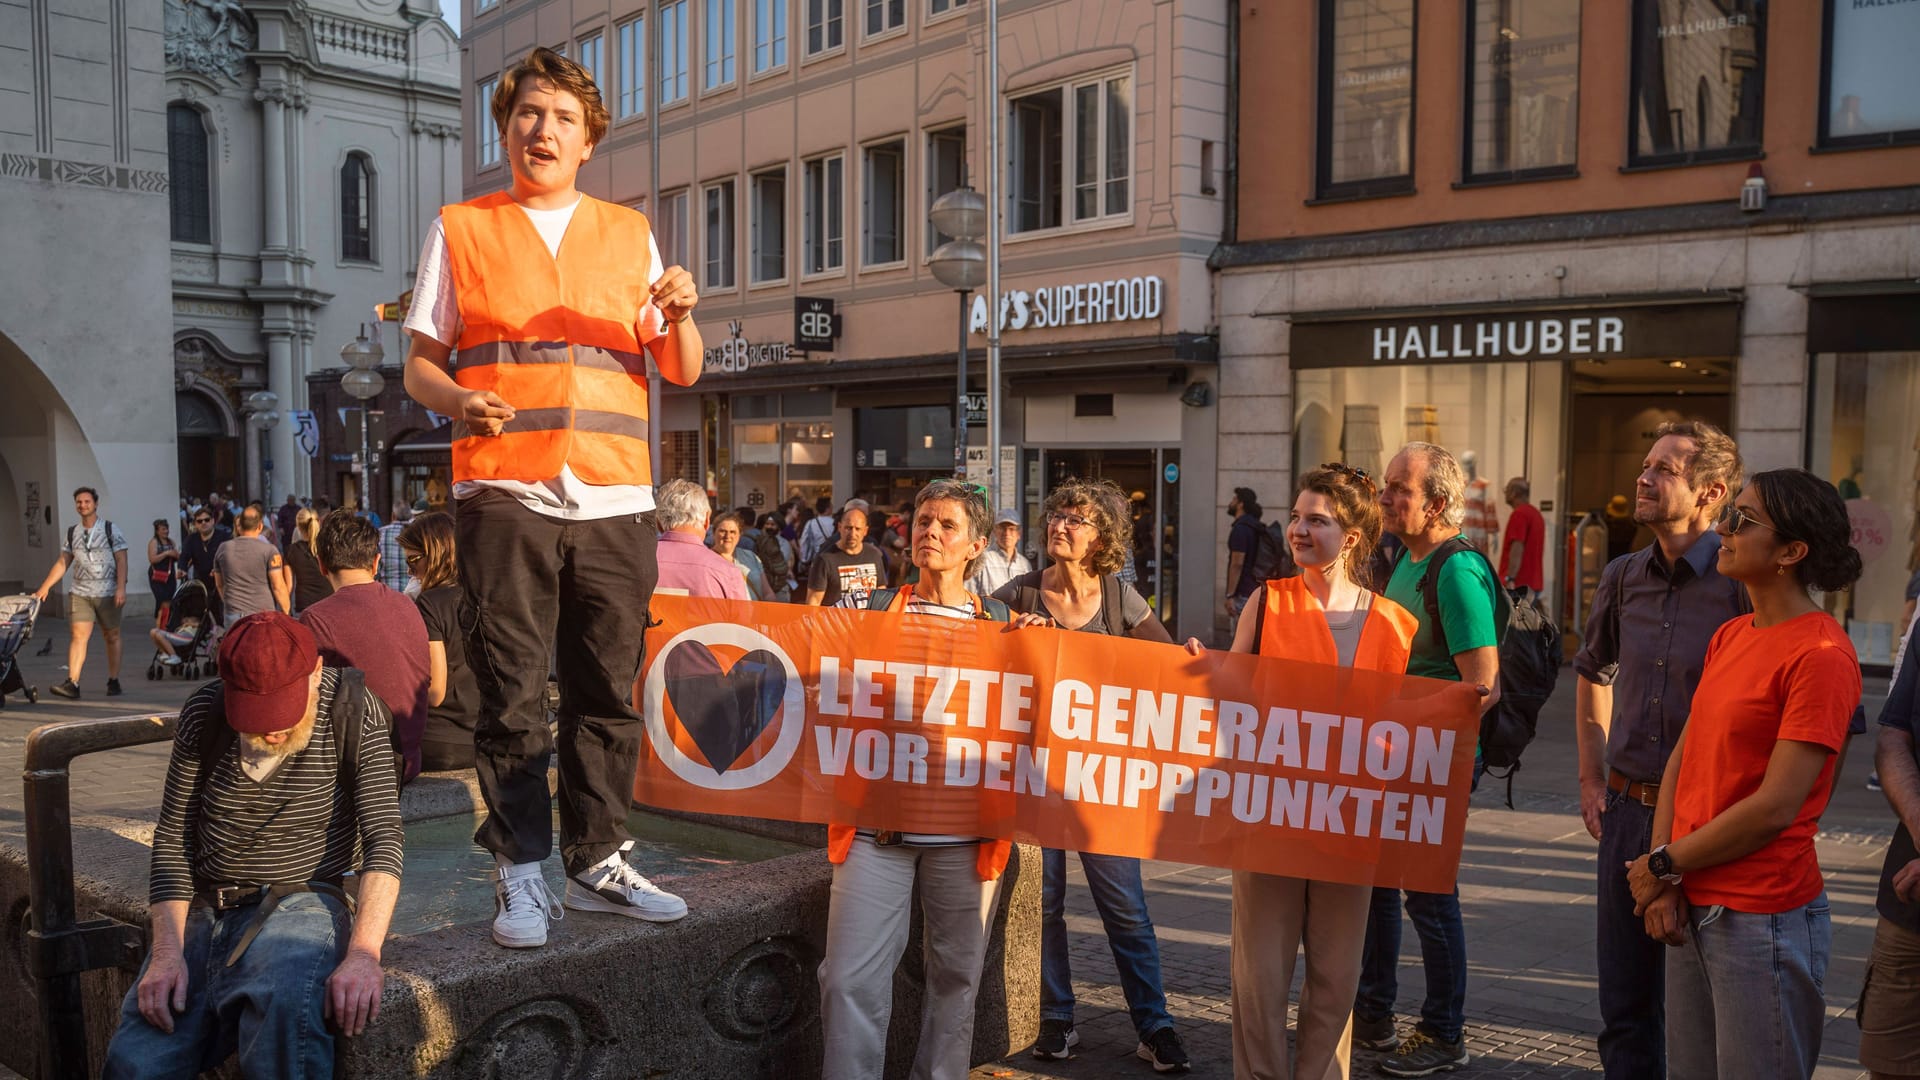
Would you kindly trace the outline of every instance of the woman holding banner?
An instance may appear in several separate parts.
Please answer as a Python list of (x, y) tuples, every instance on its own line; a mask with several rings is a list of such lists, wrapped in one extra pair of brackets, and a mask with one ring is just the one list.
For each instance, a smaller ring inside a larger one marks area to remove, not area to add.
[[(1350, 1072), (1352, 1008), (1360, 975), (1371, 887), (1235, 870), (1233, 877), (1232, 988), (1234, 1071), (1237, 1080), (1345, 1080)], [(1409, 611), (1367, 589), (1367, 567), (1382, 530), (1382, 515), (1374, 485), (1364, 472), (1333, 462), (1302, 476), (1287, 528), (1288, 546), (1301, 575), (1266, 582), (1255, 591), (1237, 621), (1232, 651), (1403, 674), (1418, 621)], [(1303, 946), (1307, 957), (1293, 1062), (1287, 1049), (1288, 997), (1297, 954)]]
[[(1171, 643), (1170, 635), (1138, 591), (1116, 578), (1132, 550), (1128, 496), (1110, 481), (1073, 480), (1054, 488), (1042, 508), (1049, 567), (1014, 579), (994, 594), (1018, 613), (1017, 625), (1037, 625)], [(1130, 1015), (1140, 1039), (1136, 1054), (1159, 1071), (1188, 1071), (1191, 1062), (1168, 1012), (1162, 987), (1159, 952), (1137, 858), (1082, 852), (1079, 858), (1109, 941)], [(1041, 1027), (1032, 1054), (1041, 1059), (1065, 1060), (1078, 1042), (1064, 913), (1066, 851), (1046, 848), (1043, 861)]]
[(1723, 624), (1709, 644), (1690, 717), (1666, 764), (1652, 825), (1652, 850), (1626, 866), (1630, 887), (1649, 936), (1673, 946), (1665, 971), (1668, 1074), (1676, 1080), (1721, 1077), (1809, 1077), (1816, 1066), (1826, 1019), (1823, 987), (1831, 946), (1831, 913), (1813, 842), (1861, 691), (1860, 669), (1848, 633), (1808, 593), (1813, 588), (1830, 594), (1852, 587), (1862, 571), (1845, 504), (1832, 484), (1800, 469), (1759, 472), (1719, 518), (1719, 572), (1746, 587), (1754, 612)]
[[(819, 970), (825, 1055), (822, 1075), (838, 1078), (879, 1078), (884, 1068), (895, 971), (907, 944), (916, 878), (923, 915), (925, 996), (912, 1076), (929, 1080), (963, 1080), (969, 1074), (975, 1006), (999, 879), (1011, 855), (1011, 842), (970, 836), (911, 833), (830, 825), (828, 851), (834, 870), (824, 959)], [(838, 606), (869, 608), (912, 616), (1009, 621), (1007, 605), (972, 594), (964, 584), (986, 549), (990, 514), (982, 493), (958, 481), (940, 479), (922, 488), (914, 502), (911, 557), (920, 574), (917, 584), (842, 600)]]

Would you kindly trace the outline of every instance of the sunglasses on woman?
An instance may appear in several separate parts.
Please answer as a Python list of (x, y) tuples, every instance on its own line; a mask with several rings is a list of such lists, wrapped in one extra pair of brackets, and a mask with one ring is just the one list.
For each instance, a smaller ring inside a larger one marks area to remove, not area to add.
[(1728, 503), (1721, 511), (1718, 520), (1718, 524), (1726, 535), (1737, 535), (1749, 524), (1756, 525), (1771, 531), (1784, 540), (1798, 539), (1789, 534), (1732, 504)]

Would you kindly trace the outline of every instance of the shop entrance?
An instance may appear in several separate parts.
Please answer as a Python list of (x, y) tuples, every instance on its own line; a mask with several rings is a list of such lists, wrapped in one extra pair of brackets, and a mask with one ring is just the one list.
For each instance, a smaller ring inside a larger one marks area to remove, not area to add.
[[(1604, 563), (1651, 543), (1651, 532), (1631, 521), (1636, 479), (1660, 423), (1699, 419), (1731, 432), (1731, 392), (1734, 364), (1731, 358), (1585, 359), (1569, 363), (1565, 502), (1559, 508), (1542, 510), (1565, 526), (1573, 547), (1572, 560), (1578, 572), (1567, 575), (1564, 611), (1575, 614), (1569, 629), (1579, 632)], [(1535, 489), (1535, 502), (1552, 495)]]
[(1048, 493), (1070, 479), (1110, 480), (1128, 494), (1132, 520), (1130, 569), (1137, 587), (1179, 641), (1181, 635), (1175, 624), (1178, 595), (1178, 558), (1176, 544), (1179, 512), (1180, 450), (1176, 447), (1162, 448), (1104, 448), (1030, 449), (1025, 452), (1026, 479), (1023, 518), (1024, 544), (1030, 555), (1040, 554), (1034, 565), (1044, 565), (1044, 528), (1039, 509)]

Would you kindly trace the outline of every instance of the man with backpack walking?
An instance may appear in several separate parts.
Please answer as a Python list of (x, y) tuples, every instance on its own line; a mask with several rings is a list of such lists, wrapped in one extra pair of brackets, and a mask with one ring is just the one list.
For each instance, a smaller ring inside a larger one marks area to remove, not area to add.
[[(1458, 461), (1443, 447), (1414, 441), (1403, 446), (1387, 467), (1381, 494), (1384, 529), (1406, 545), (1387, 584), (1385, 595), (1418, 618), (1420, 625), (1412, 643), (1408, 674), (1465, 682), (1490, 688), (1481, 712), (1493, 707), (1499, 698), (1499, 650), (1506, 597), (1484, 555), (1464, 535), (1466, 476)], [(1375, 889), (1353, 1025), (1355, 1044), (1395, 1053), (1379, 1067), (1388, 1076), (1416, 1077), (1459, 1068), (1470, 1061), (1464, 1041), (1464, 1004), (1467, 974), (1464, 928), (1457, 889), (1447, 894), (1405, 893), (1405, 909), (1420, 939), (1428, 984), (1420, 1020), (1403, 1042), (1394, 1021), (1400, 939), (1400, 892), (1396, 889)], [(1476, 781), (1482, 765), (1476, 752)]]
[(1237, 620), (1240, 612), (1256, 587), (1265, 580), (1255, 574), (1255, 564), (1260, 542), (1260, 534), (1265, 528), (1262, 522), (1262, 508), (1252, 488), (1236, 487), (1226, 510), (1231, 523), (1228, 541), (1227, 593), (1225, 608), (1230, 621)]
[(1722, 623), (1753, 611), (1743, 586), (1717, 572), (1720, 538), (1713, 527), (1718, 512), (1742, 485), (1742, 462), (1734, 441), (1710, 423), (1686, 422), (1661, 425), (1637, 480), (1633, 519), (1653, 532), (1656, 543), (1608, 563), (1595, 590), (1582, 648), (1574, 659), (1582, 818), (1599, 845), (1596, 905), (1599, 1003), (1603, 1028), (1597, 1044), (1606, 1076), (1616, 1079), (1665, 1076), (1664, 985), (1665, 945), (1647, 936), (1622, 867), (1648, 852), (1657, 794), (1669, 754), (1684, 729), (1709, 642)]
[(68, 527), (61, 551), (41, 586), (32, 595), (41, 602), (72, 566), (73, 578), (68, 591), (70, 636), (67, 679), (50, 689), (56, 695), (74, 700), (80, 697), (79, 682), (93, 628), (97, 622), (104, 637), (108, 669), (107, 696), (122, 694), (119, 676), (122, 653), (120, 630), (121, 616), (126, 600), (128, 542), (112, 522), (97, 518), (98, 494), (92, 487), (79, 487), (74, 493), (75, 509), (81, 521)]

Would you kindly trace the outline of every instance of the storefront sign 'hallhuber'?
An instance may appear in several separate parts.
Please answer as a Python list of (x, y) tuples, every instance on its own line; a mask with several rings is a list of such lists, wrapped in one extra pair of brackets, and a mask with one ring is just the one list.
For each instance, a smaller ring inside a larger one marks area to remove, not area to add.
[(1292, 314), (1291, 351), (1294, 369), (1373, 365), (1730, 356), (1739, 354), (1740, 303), (1729, 300), (1686, 302), (1659, 302), (1552, 309), (1525, 308), (1461, 310), (1438, 308), (1425, 312), (1380, 317), (1353, 313), (1321, 314), (1306, 312)]

